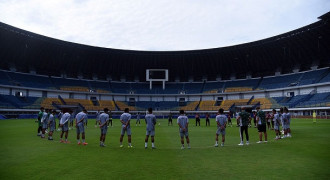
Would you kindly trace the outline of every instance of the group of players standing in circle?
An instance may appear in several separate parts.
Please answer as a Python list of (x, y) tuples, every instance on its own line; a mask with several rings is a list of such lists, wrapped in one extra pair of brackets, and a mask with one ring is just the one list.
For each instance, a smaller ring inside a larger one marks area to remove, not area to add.
[[(259, 140), (257, 143), (267, 142), (266, 124), (268, 119), (272, 119), (274, 123), (274, 128), (276, 136), (275, 139), (277, 140), (282, 138), (291, 137), (291, 132), (290, 128), (291, 116), (286, 107), (280, 108), (280, 112), (278, 114), (274, 108), (271, 114), (268, 115), (257, 106), (254, 118), (259, 132)], [(58, 115), (59, 120), (60, 119), (58, 127), (61, 129), (60, 140), (61, 143), (70, 143), (68, 140), (69, 122), (73, 122), (73, 118), (75, 119), (75, 123), (77, 138), (77, 144), (87, 145), (88, 144), (85, 140), (85, 124), (86, 126), (88, 117), (85, 109), (73, 117), (73, 113), (70, 109), (64, 112), (61, 111)], [(56, 127), (55, 116), (57, 111), (41, 108), (38, 117), (38, 136), (45, 138), (46, 131), (49, 127), (48, 140), (53, 140), (53, 133)], [(241, 142), (237, 145), (244, 146), (244, 133), (246, 138), (246, 145), (250, 145), (249, 140), (248, 127), (251, 127), (251, 109), (242, 108), (242, 112), (238, 113), (236, 118), (239, 129), (240, 137)], [(105, 141), (108, 128), (111, 123), (112, 127), (112, 118), (108, 108), (104, 108), (103, 113), (97, 112), (96, 124), (100, 129), (101, 133), (100, 138), (100, 147), (105, 147)], [(225, 140), (226, 130), (228, 119), (231, 124), (230, 116), (224, 114), (224, 111), (221, 107), (218, 112), (216, 118), (217, 127), (215, 141), (216, 139), (215, 147), (219, 147), (218, 139), (220, 134), (222, 137), (221, 146), (224, 146)], [(189, 120), (185, 114), (184, 110), (179, 110), (180, 114), (177, 119), (177, 123), (179, 127), (179, 131), (181, 143), (181, 149), (185, 149), (184, 138), (186, 138), (187, 148), (190, 149), (190, 144), (188, 128)], [(152, 149), (156, 149), (154, 142), (155, 138), (155, 127), (157, 122), (156, 117), (153, 113), (152, 108), (148, 108), (148, 113), (145, 117), (146, 127), (145, 148), (148, 148), (148, 143), (149, 137), (151, 135)], [(131, 139), (131, 129), (130, 125), (131, 115), (128, 108), (125, 108), (124, 112), (120, 117), (121, 126), (120, 143), (120, 147), (123, 148), (123, 138), (126, 133), (128, 137), (128, 148), (132, 148)], [(284, 131), (284, 135), (281, 137), (280, 125)], [(169, 123), (172, 123), (172, 114), (169, 117)], [(196, 127), (197, 125), (197, 120), (200, 116), (196, 116)], [(139, 114), (136, 122), (140, 121)], [(82, 136), (82, 143), (80, 140), (80, 133)], [(262, 134), (264, 134), (264, 141), (262, 141)], [(209, 117), (207, 114), (206, 118), (209, 122)], [(65, 140), (63, 139), (63, 135), (65, 135)], [(208, 124), (206, 120), (206, 126)]]

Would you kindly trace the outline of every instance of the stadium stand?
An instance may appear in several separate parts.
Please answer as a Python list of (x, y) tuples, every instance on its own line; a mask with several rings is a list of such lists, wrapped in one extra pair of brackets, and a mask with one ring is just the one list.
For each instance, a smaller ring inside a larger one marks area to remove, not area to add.
[(294, 83), (298, 84), (298, 81), (300, 77), (302, 77), (303, 74), (299, 73), (297, 74), (285, 75), (274, 77), (269, 77), (263, 78), (263, 79), (258, 88), (261, 89), (271, 89), (282, 88), (290, 86), (293, 82)]
[(204, 92), (202, 93), (214, 93), (223, 92), (224, 90), (224, 88), (225, 82), (206, 82), (204, 86)]
[(110, 86), (109, 82), (97, 81), (88, 81), (89, 85), (90, 85), (91, 89), (99, 93), (109, 93), (111, 92), (110, 87)]
[(34, 109), (40, 108), (40, 102), (41, 102), (40, 98), (36, 97), (20, 97), (9, 95), (0, 95), (0, 107), (5, 108), (16, 108), (27, 109), (31, 109), (36, 108)]
[(95, 106), (94, 106), (91, 100), (81, 99), (63, 99), (66, 105), (80, 105), (88, 111), (92, 111), (91, 110), (95, 111), (99, 109), (101, 107)]
[(122, 110), (122, 112), (125, 108), (129, 108), (131, 112), (132, 111), (136, 111), (137, 110), (135, 106), (130, 106), (125, 102), (119, 101), (115, 101), (115, 103), (118, 107), (119, 109), (117, 110)]
[(215, 106), (215, 101), (213, 100), (207, 100), (205, 101), (201, 101), (200, 103), (199, 110), (203, 110), (201, 111), (208, 110), (217, 110), (221, 107), (219, 106)]
[(245, 80), (241, 80), (227, 81), (225, 83), (225, 92), (231, 92), (248, 91), (252, 91), (258, 85), (259, 79), (249, 79)]
[(324, 73), (326, 74), (319, 82), (321, 83), (330, 82), (330, 70), (329, 68), (328, 72)]
[(198, 105), (199, 105), (199, 101), (194, 101), (190, 102), (187, 102), (187, 105), (185, 106), (180, 107), (179, 109), (182, 109), (186, 111), (195, 111)]
[(202, 93), (203, 85), (203, 83), (183, 83), (183, 88), (186, 94), (197, 94)]
[(107, 108), (112, 111), (116, 110), (116, 107), (114, 101), (110, 100), (99, 100), (99, 104), (100, 104), (99, 108), (96, 110), (104, 110), (102, 109)]
[(40, 106), (45, 108), (48, 109), (52, 109), (54, 108), (54, 104), (58, 105), (62, 105), (62, 103), (60, 99), (58, 98), (44, 98), (41, 102)]
[(10, 81), (9, 77), (5, 71), (0, 71), (0, 84), (7, 85), (12, 85), (10, 82)]
[(38, 88), (51, 89), (55, 89), (54, 85), (51, 82), (48, 76), (34, 75), (22, 73), (6, 72), (6, 73), (10, 78), (13, 85), (27, 87)]
[(52, 81), (56, 86), (60, 88), (60, 90), (71, 91), (76, 91), (89, 92), (90, 89), (88, 85), (87, 81), (83, 80), (73, 79), (61, 78), (55, 77), (51, 77)]
[(271, 98), (255, 98), (257, 99), (253, 99), (251, 102), (252, 106), (253, 105), (260, 103), (261, 110), (262, 109), (269, 109), (273, 108), (273, 104), (271, 100), (269, 99)]
[(318, 93), (313, 95), (309, 100), (302, 102), (301, 102), (295, 107), (314, 107), (327, 106), (327, 102), (329, 102), (330, 100), (330, 94), (329, 92), (327, 93)]
[(299, 80), (299, 85), (305, 85), (317, 83), (317, 79), (324, 74), (328, 72), (329, 69), (327, 68), (328, 69), (324, 69), (312, 71), (303, 73), (303, 74), (300, 81)]

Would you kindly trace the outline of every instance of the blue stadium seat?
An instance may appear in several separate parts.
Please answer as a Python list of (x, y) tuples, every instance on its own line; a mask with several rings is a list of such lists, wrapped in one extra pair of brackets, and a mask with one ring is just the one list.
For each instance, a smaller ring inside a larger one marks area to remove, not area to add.
[(53, 89), (55, 88), (51, 81), (50, 81), (49, 77), (45, 76), (37, 75), (25, 74), (21, 73), (7, 72), (7, 73), (12, 80), (12, 84), (16, 85), (17, 86), (29, 87), (36, 88), (40, 88)]

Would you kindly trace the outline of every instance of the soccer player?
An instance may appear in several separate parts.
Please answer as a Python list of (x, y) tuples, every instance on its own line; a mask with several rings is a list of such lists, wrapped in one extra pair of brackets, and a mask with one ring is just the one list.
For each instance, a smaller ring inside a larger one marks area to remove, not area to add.
[(43, 114), (42, 119), (41, 117), (42, 131), (41, 138), (45, 138), (45, 134), (46, 130), (48, 127), (48, 114), (49, 110), (47, 108)]
[(232, 121), (230, 115), (230, 113), (226, 114), (228, 122), (228, 126), (229, 124), (231, 128), (232, 126)]
[(267, 129), (270, 130), (271, 128), (271, 114), (268, 112), (267, 111), (266, 117), (267, 125)]
[(284, 128), (284, 138), (288, 137), (292, 137), (291, 135), (290, 124), (291, 120), (291, 116), (289, 112), (287, 107), (284, 107), (284, 112), (282, 116), (283, 116)]
[(73, 122), (75, 115), (76, 114), (72, 113), (69, 120), (70, 122), (70, 128), (68, 129), (73, 129)]
[(240, 127), (240, 136), (241, 140), (240, 144), (237, 145), (242, 146), (244, 145), (244, 141), (243, 132), (245, 132), (246, 140), (246, 145), (249, 145), (249, 141), (248, 126), (251, 121), (251, 117), (249, 111), (248, 113), (245, 107), (243, 107), (242, 110), (241, 114), (240, 112), (237, 118), (237, 123)]
[[(62, 116), (61, 120), (60, 121), (60, 125), (62, 129), (62, 131), (60, 137), (60, 142), (63, 143), (71, 143), (68, 140), (68, 135), (69, 127), (68, 125), (72, 112), (71, 108), (69, 111), (64, 113)], [(63, 135), (65, 132), (65, 142), (63, 139)]]
[(260, 110), (260, 107), (257, 107), (256, 110), (257, 110), (256, 117), (257, 122), (258, 126), (259, 140), (257, 143), (262, 143), (262, 133), (264, 133), (264, 135), (265, 141), (263, 142), (267, 143), (267, 139), (266, 124), (266, 116), (264, 111)]
[(129, 114), (129, 108), (125, 108), (124, 112), (120, 117), (120, 121), (122, 124), (121, 134), (120, 139), (120, 145), (121, 149), (123, 147), (122, 140), (123, 142), (123, 138), (124, 136), (126, 131), (128, 138), (128, 148), (133, 148), (133, 146), (131, 144), (131, 129), (130, 124), (131, 114)]
[(87, 117), (87, 110), (85, 109), (83, 109), (83, 111), (77, 114), (75, 120), (76, 127), (77, 139), (77, 144), (79, 145), (81, 144), (80, 139), (80, 132), (82, 135), (82, 143), (83, 145), (87, 145), (88, 143), (85, 142), (85, 137), (84, 122), (86, 121)]
[(113, 127), (112, 122), (112, 115), (111, 111), (109, 111), (109, 115), (108, 128), (110, 124), (112, 128)]
[(181, 139), (181, 143), (182, 145), (181, 149), (182, 149), (186, 148), (184, 146), (184, 137), (186, 137), (186, 139), (187, 145), (189, 150), (190, 148), (190, 143), (189, 145), (190, 141), (189, 138), (188, 127), (189, 121), (187, 116), (185, 115), (184, 110), (180, 110), (180, 114), (178, 118), (177, 119), (177, 123), (179, 126), (179, 130)]
[(257, 128), (257, 123), (256, 116), (256, 112), (254, 110), (253, 114), (254, 128)]
[(88, 119), (87, 112), (86, 110), (86, 115), (83, 122), (84, 126), (84, 127), (88, 128), (87, 124), (88, 126)]
[(157, 123), (156, 118), (156, 116), (152, 114), (152, 108), (148, 108), (148, 113), (145, 117), (146, 127), (146, 133), (145, 144), (145, 148), (149, 147), (148, 146), (148, 142), (149, 136), (151, 136), (152, 148), (153, 149), (155, 149), (156, 148), (154, 144), (155, 129), (156, 121)]
[(274, 113), (271, 113), (270, 118), (271, 116), (271, 130), (274, 130), (275, 119), (274, 118)]
[(227, 117), (224, 113), (224, 111), (221, 107), (218, 112), (219, 112), (219, 115), (216, 116), (217, 129), (216, 134), (216, 142), (214, 146), (217, 147), (218, 147), (218, 137), (220, 133), (222, 136), (222, 141), (221, 145), (222, 147), (224, 146), (225, 138), (225, 134), (226, 134), (225, 130), (227, 122)]
[(44, 111), (44, 109), (45, 108), (41, 107), (39, 112), (38, 115), (38, 128), (37, 132), (38, 132), (37, 136), (41, 136), (42, 126), (41, 121)]
[(205, 117), (206, 119), (206, 126), (210, 126), (210, 122), (209, 115), (207, 112)]
[(281, 124), (279, 115), (274, 108), (273, 110), (272, 110), (273, 116), (274, 127), (275, 133), (276, 135), (275, 140), (281, 139), (280, 132), (280, 128), (279, 130), (280, 126), (280, 122)]
[(52, 136), (55, 129), (56, 128), (55, 119), (56, 110), (52, 110), (49, 117), (48, 122), (49, 132), (48, 136), (48, 140), (53, 140)]
[(105, 147), (104, 141), (105, 143), (105, 138), (106, 136), (108, 127), (107, 124), (109, 120), (109, 113), (108, 115), (109, 110), (108, 108), (104, 108), (104, 112), (99, 116), (99, 126), (101, 130), (100, 142), (100, 146), (103, 147)]
[(140, 127), (140, 112), (137, 113), (136, 125), (136, 127), (138, 123)]
[(198, 113), (195, 115), (196, 127), (198, 123), (199, 127), (200, 125), (200, 117)]
[(57, 131), (61, 131), (60, 125), (60, 121), (63, 115), (63, 110), (61, 110), (58, 115), (59, 123), (58, 122), (58, 127)]
[(172, 122), (172, 116), (171, 112), (168, 116), (168, 127), (171, 123), (171, 127), (173, 125)]
[(96, 127), (98, 127), (99, 119), (99, 118), (101, 114), (99, 109), (96, 114), (95, 128)]

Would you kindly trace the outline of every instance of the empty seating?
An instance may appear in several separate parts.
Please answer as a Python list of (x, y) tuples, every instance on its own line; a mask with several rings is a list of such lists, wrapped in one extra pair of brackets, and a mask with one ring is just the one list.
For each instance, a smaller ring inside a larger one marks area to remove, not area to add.
[(205, 101), (201, 101), (200, 103), (199, 110), (203, 110), (201, 111), (208, 110), (217, 110), (221, 107), (217, 106), (215, 106), (215, 101), (213, 100), (207, 100)]
[(89, 92), (90, 89), (89, 88), (87, 81), (83, 80), (79, 80), (73, 79), (62, 78), (52, 77), (52, 80), (58, 88), (59, 86), (61, 90), (72, 91), (76, 91)]
[(199, 103), (199, 101), (194, 101), (192, 102), (187, 102), (187, 105), (179, 108), (180, 109), (182, 109), (186, 111), (195, 111), (195, 109)]
[(229, 87), (225, 89), (225, 92), (237, 92), (248, 91), (252, 91), (253, 90), (252, 87)]
[(102, 109), (107, 108), (112, 111), (116, 110), (114, 101), (110, 100), (99, 100), (100, 107), (96, 110), (104, 110)]
[(55, 89), (54, 85), (52, 83), (49, 78), (49, 77), (46, 76), (36, 75), (27, 74), (10, 72), (6, 72), (11, 79), (12, 80), (12, 84), (16, 86), (30, 87), (35, 88), (51, 89)]
[(109, 93), (111, 92), (109, 84), (109, 82), (97, 81), (88, 81), (88, 83), (89, 83), (92, 90), (96, 90), (96, 92), (101, 93)]
[(267, 77), (263, 78), (263, 79), (258, 87), (260, 89), (272, 89), (288, 87), (291, 83), (298, 83), (299, 78), (303, 75), (300, 73), (298, 74), (284, 75), (273, 77)]
[(123, 109), (128, 108), (132, 111), (135, 111), (137, 109), (133, 106), (129, 106), (126, 102), (119, 101), (115, 101), (115, 102), (119, 108), (121, 110), (125, 110)]

